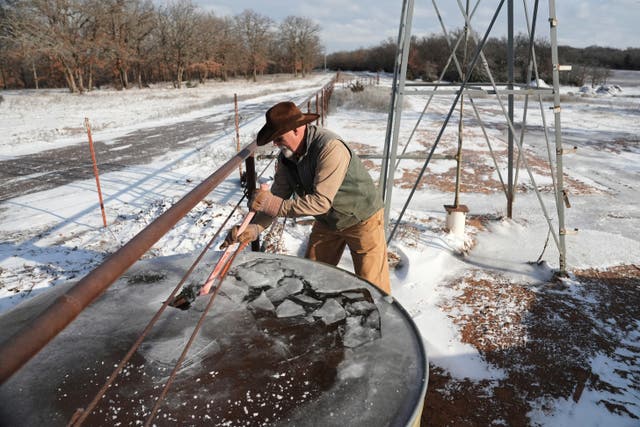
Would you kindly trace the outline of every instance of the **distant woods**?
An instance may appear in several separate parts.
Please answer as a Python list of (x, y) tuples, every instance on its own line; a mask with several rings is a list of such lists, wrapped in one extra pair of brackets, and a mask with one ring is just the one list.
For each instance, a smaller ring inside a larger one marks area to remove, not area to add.
[(163, 81), (172, 81), (175, 87), (203, 83), (209, 78), (225, 79), (240, 76), (255, 80), (262, 73), (290, 73), (303, 76), (322, 61), (323, 49), (319, 37), (320, 27), (311, 20), (291, 15), (278, 23), (249, 9), (233, 17), (220, 17), (200, 9), (190, 1), (173, 1), (159, 7), (149, 0), (0, 0), (0, 88), (68, 87), (71, 92), (81, 92), (105, 85), (115, 86), (120, 89)]
[[(457, 45), (456, 55), (461, 68), (466, 74), (472, 72), (471, 81), (488, 81), (488, 75), (481, 57), (472, 71), (466, 69), (467, 60), (469, 63), (477, 47), (473, 37), (469, 37), (465, 44), (462, 30), (451, 32), (448, 39), (441, 35), (431, 35), (423, 37), (412, 37), (407, 67), (407, 78), (431, 81), (441, 78), (447, 81), (462, 81), (455, 62), (449, 58), (453, 47)], [(561, 83), (581, 86), (585, 84), (595, 85), (605, 83), (612, 69), (640, 70), (640, 48), (629, 48), (625, 50), (601, 47), (574, 48), (566, 46), (559, 46), (560, 65), (572, 65), (572, 71), (561, 73)], [(354, 51), (333, 53), (327, 56), (327, 68), (360, 71), (367, 70), (393, 72), (397, 40), (389, 39), (374, 47), (358, 49)], [(483, 50), (485, 60), (495, 81), (503, 82), (507, 80), (507, 38), (489, 38)], [(527, 78), (530, 53), (528, 37), (520, 33), (514, 39), (514, 68), (516, 82), (525, 82)], [(544, 39), (536, 39), (535, 44), (536, 62), (540, 78), (550, 83), (552, 78), (551, 47), (550, 42)]]
[[(107, 85), (118, 88), (143, 87), (155, 82), (173, 82), (175, 87), (202, 83), (211, 78), (225, 79), (241, 76), (255, 81), (261, 73), (289, 73), (302, 76), (323, 63), (324, 48), (319, 37), (320, 27), (307, 17), (289, 16), (279, 23), (250, 9), (232, 17), (220, 17), (211, 12), (201, 10), (189, 0), (173, 0), (160, 7), (149, 0), (0, 0), (0, 89), (18, 88), (67, 87), (72, 92), (81, 92)], [(484, 56), (471, 71), (468, 67), (476, 47), (477, 34), (460, 43), (462, 30), (445, 35), (432, 35), (412, 38), (406, 77), (410, 79), (461, 81), (458, 65), (465, 75), (471, 74), (471, 81), (488, 81), (485, 60), (496, 82), (505, 82), (507, 77), (506, 38), (490, 38), (483, 50)], [(630, 48), (623, 50), (599, 47), (576, 48), (559, 46), (560, 64), (573, 66), (573, 71), (561, 73), (562, 83), (576, 85), (605, 83), (612, 69), (640, 70), (640, 48)], [(393, 72), (397, 41), (389, 39), (374, 47), (330, 54), (326, 58), (327, 68), (337, 70)], [(529, 38), (521, 34), (514, 39), (516, 81), (523, 82), (529, 77)], [(540, 78), (550, 83), (552, 71), (550, 42), (538, 38), (535, 43), (536, 62)], [(451, 46), (456, 46), (456, 61), (450, 61)]]

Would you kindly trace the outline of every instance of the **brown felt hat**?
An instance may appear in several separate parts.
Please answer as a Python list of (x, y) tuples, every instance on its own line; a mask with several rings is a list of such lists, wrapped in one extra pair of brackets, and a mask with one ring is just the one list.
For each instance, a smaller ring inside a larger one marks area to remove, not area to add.
[(311, 113), (306, 114), (302, 113), (298, 107), (292, 102), (280, 102), (269, 109), (266, 113), (266, 123), (258, 133), (257, 138), (257, 145), (260, 146), (264, 145), (287, 132), (318, 119), (320, 115)]

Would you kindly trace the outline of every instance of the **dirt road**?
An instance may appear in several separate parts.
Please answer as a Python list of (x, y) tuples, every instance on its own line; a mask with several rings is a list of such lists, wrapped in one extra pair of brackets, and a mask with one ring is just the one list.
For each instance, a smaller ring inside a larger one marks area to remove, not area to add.
[[(186, 121), (169, 125), (137, 130), (118, 138), (106, 142), (95, 139), (94, 143), (99, 171), (103, 173), (122, 169), (130, 165), (147, 164), (155, 157), (177, 149), (183, 149), (196, 146), (202, 137), (226, 130), (233, 131), (234, 125), (234, 116), (231, 112), (203, 117), (197, 120)], [(75, 181), (93, 177), (93, 169), (88, 142), (60, 148), (44, 151), (0, 162), (0, 201), (27, 194), (52, 188)]]

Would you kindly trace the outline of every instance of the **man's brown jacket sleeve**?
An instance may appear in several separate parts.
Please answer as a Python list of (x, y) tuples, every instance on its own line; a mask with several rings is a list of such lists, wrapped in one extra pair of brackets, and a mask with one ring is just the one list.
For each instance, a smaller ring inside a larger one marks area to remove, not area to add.
[[(271, 189), (273, 194), (285, 199), (279, 211), (278, 216), (296, 217), (320, 215), (328, 212), (332, 205), (333, 200), (346, 175), (350, 160), (350, 153), (343, 143), (335, 139), (327, 144), (320, 153), (317, 162), (317, 166), (313, 184), (314, 191), (304, 196), (297, 196), (292, 199), (288, 199), (293, 192), (282, 166), (276, 172)], [(259, 213), (253, 221), (267, 228), (274, 218)]]

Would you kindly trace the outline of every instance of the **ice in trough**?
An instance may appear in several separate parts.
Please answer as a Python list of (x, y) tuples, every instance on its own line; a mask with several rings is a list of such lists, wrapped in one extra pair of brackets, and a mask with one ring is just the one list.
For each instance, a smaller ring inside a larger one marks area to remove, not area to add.
[[(360, 426), (411, 425), (424, 398), (427, 380), (426, 355), (417, 329), (401, 306), (368, 283), (344, 271), (299, 258), (247, 252), (236, 259), (209, 312), (203, 313), (211, 295), (196, 298), (187, 311), (169, 307), (87, 420), (86, 425), (133, 425), (144, 423), (196, 323), (204, 313), (204, 323), (178, 373), (154, 423), (158, 425), (183, 425)], [(78, 407), (85, 407), (161, 305), (193, 260), (188, 256), (174, 256), (141, 261), (113, 285), (33, 359), (0, 387), (0, 425), (41, 426), (66, 426)], [(6, 340), (35, 314), (69, 288), (73, 284), (57, 286), (0, 317), (0, 342)], [(151, 281), (137, 280), (138, 272), (163, 271)], [(210, 272), (204, 267), (193, 283), (203, 283)]]

